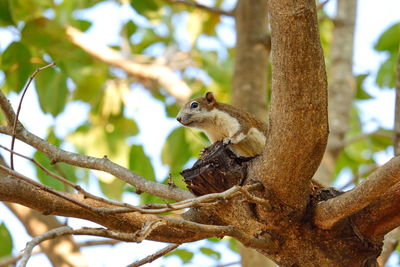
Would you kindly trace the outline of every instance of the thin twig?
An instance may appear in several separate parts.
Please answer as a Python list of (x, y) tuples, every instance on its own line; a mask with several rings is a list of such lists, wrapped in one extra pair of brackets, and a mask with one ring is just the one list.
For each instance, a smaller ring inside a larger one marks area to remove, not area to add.
[(323, 9), (324, 7), (330, 0), (325, 0), (321, 2), (320, 2), (317, 7), (317, 10)]
[[(97, 246), (108, 245), (112, 246), (122, 242), (120, 240), (116, 240), (110, 239), (108, 240), (90, 240), (77, 243), (78, 248), (90, 247)], [(12, 256), (4, 258), (2, 258), (0, 262), (0, 266), (8, 266), (12, 264), (14, 264), (22, 258), (24, 254), (22, 251), (19, 255)], [(33, 250), (32, 255), (38, 254), (44, 252), (39, 248)]]
[(74, 230), (74, 229), (68, 226), (64, 226), (57, 228), (51, 230), (41, 235), (37, 236), (27, 243), (25, 250), (24, 248), (22, 259), (18, 267), (25, 267), (32, 253), (33, 248), (42, 242), (46, 240), (53, 239), (60, 236), (69, 235), (85, 235), (100, 236), (120, 240), (128, 242), (140, 242), (144, 239), (143, 234), (147, 235), (151, 233), (156, 227), (160, 225), (160, 221), (156, 221), (144, 224), (142, 229), (135, 232), (131, 233), (120, 232), (103, 228), (83, 228)]
[(259, 204), (265, 207), (268, 211), (272, 210), (272, 207), (269, 201), (252, 195), (248, 190), (246, 190), (242, 187), (240, 187), (239, 190), (248, 200), (249, 201), (254, 203)]
[(194, 8), (205, 10), (205, 11), (219, 15), (230, 16), (234, 16), (234, 11), (226, 11), (219, 9), (211, 7), (198, 3), (194, 1), (193, 2), (189, 1), (179, 0), (164, 0), (172, 4), (178, 4), (191, 7), (196, 7)]
[(136, 267), (141, 266), (145, 264), (150, 263), (159, 258), (172, 251), (177, 248), (181, 244), (172, 244), (160, 250), (155, 253), (148, 256), (129, 265), (126, 267)]
[(214, 267), (226, 267), (234, 265), (239, 265), (242, 263), (239, 261), (234, 261), (236, 262), (232, 262), (223, 264), (219, 264)]
[[(11, 150), (13, 151), (14, 149), (15, 142), (16, 136), (16, 132), (17, 124), (22, 105), (23, 100), (26, 93), (31, 83), (37, 74), (41, 71), (53, 66), (55, 66), (55, 62), (53, 62), (47, 65), (36, 69), (29, 78), (23, 90), (23, 92), (20, 100), (18, 106), (12, 129)], [(10, 165), (12, 170), (14, 170), (14, 166), (13, 153), (14, 152), (11, 152), (10, 157)]]

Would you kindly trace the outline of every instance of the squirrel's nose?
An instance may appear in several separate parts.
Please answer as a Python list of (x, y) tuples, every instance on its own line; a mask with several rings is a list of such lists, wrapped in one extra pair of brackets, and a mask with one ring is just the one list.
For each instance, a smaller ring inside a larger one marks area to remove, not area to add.
[(181, 117), (178, 117), (176, 118), (178, 122), (182, 122), (180, 121), (182, 120)]

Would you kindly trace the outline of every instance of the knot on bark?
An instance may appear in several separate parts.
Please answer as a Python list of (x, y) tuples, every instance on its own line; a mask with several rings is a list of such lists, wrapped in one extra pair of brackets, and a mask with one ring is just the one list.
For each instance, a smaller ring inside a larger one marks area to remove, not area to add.
[(230, 188), (235, 185), (243, 185), (243, 184), (247, 177), (247, 167), (249, 164), (255, 157), (239, 157), (231, 150), (229, 145), (225, 145), (220, 141), (219, 141), (204, 149), (201, 154), (200, 159), (196, 161), (192, 168), (184, 170), (181, 172), (188, 189), (197, 196), (213, 193), (220, 193)]

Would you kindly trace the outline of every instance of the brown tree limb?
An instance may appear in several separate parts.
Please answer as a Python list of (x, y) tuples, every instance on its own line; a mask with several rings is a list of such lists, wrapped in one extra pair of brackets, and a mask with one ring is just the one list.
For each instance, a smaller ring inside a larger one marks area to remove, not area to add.
[(176, 75), (171, 69), (166, 66), (157, 64), (140, 64), (126, 58), (117, 51), (104, 45), (99, 44), (94, 42), (83, 33), (70, 26), (65, 30), (70, 41), (75, 45), (81, 48), (90, 55), (110, 65), (120, 68), (129, 74), (143, 79), (155, 81), (167, 91), (171, 95), (175, 97), (180, 102), (186, 102), (191, 95), (191, 91), (187, 84)]
[[(235, 17), (236, 39), (234, 66), (234, 72), (232, 76), (232, 104), (245, 110), (255, 115), (261, 120), (267, 122), (268, 118), (267, 106), (268, 84), (267, 70), (271, 49), (271, 40), (268, 29), (268, 5), (267, 0), (258, 0), (254, 1), (238, 0), (235, 9)], [(242, 267), (262, 266), (266, 267), (275, 266), (275, 264), (262, 254), (253, 249), (245, 247), (239, 243), (239, 249), (241, 256)]]
[(318, 167), (325, 149), (328, 134), (327, 111), (327, 86), (325, 69), (318, 31), (315, 1), (310, 0), (296, 1), (277, 1), (269, 1), (271, 21), (272, 51), (272, 94), (270, 116), (270, 132), (267, 139), (266, 148), (260, 161), (251, 168), (251, 175), (262, 181), (266, 188), (271, 189), (280, 201), (303, 213), (308, 202), (310, 180)]
[[(0, 200), (17, 203), (34, 209), (44, 213), (85, 219), (102, 225), (110, 229), (118, 229), (119, 232), (130, 233), (137, 231), (148, 221), (161, 220), (165, 223), (149, 234), (147, 239), (164, 242), (182, 243), (194, 241), (213, 236), (222, 237), (226, 235), (234, 237), (247, 246), (258, 248), (265, 248), (269, 246), (274, 249), (276, 245), (266, 238), (257, 238), (250, 236), (238, 229), (232, 226), (217, 226), (197, 223), (181, 219), (178, 215), (160, 217), (155, 215), (141, 214), (136, 212), (127, 214), (111, 214), (106, 216), (102, 213), (87, 212), (87, 209), (81, 207), (63, 198), (58, 197), (39, 189), (32, 185), (22, 180), (18, 180), (9, 175), (1, 177), (0, 182)], [(103, 207), (112, 208), (111, 205), (91, 199), (86, 199), (79, 195), (67, 193), (62, 193), (70, 198), (73, 198), (85, 205), (96, 207)]]
[(172, 244), (160, 250), (155, 253), (148, 256), (140, 260), (128, 265), (127, 267), (136, 267), (141, 266), (145, 264), (150, 263), (159, 258), (172, 251), (177, 248), (181, 244)]
[(323, 229), (330, 229), (335, 224), (341, 220), (358, 212), (374, 202), (382, 199), (382, 195), (388, 191), (392, 187), (400, 182), (400, 157), (395, 157), (374, 172), (362, 183), (355, 188), (341, 195), (318, 204), (315, 210), (314, 224)]
[(371, 240), (379, 240), (383, 238), (383, 236), (400, 225), (400, 181), (398, 183), (382, 194), (380, 198), (376, 201), (367, 207), (359, 213), (353, 216), (352, 220), (357, 227), (360, 233), (365, 237)]
[(195, 1), (175, 0), (164, 0), (172, 4), (175, 4), (190, 7), (194, 7), (194, 8), (203, 10), (214, 14), (228, 16), (233, 16), (235, 15), (234, 11), (226, 11), (219, 9), (211, 7), (198, 3)]

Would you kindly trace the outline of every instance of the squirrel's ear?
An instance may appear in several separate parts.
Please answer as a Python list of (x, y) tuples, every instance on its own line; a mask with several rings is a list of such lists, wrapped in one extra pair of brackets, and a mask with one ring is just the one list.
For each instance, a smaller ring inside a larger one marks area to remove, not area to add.
[(212, 104), (210, 103), (215, 103), (216, 101), (212, 92), (207, 92), (205, 96), (205, 98), (207, 101), (207, 103)]

